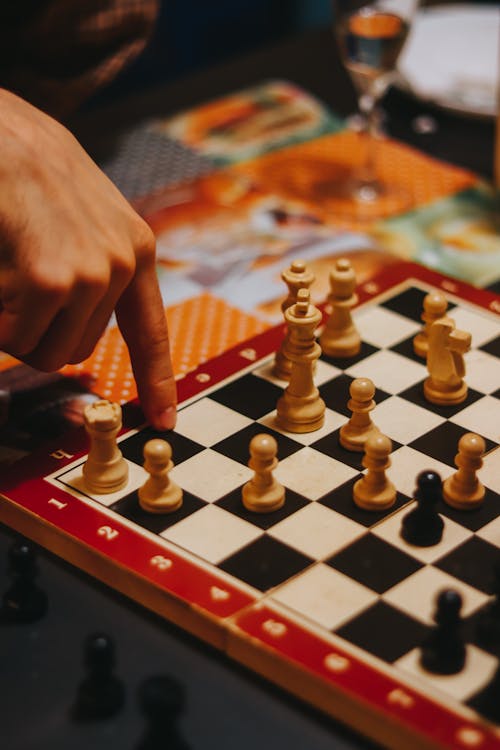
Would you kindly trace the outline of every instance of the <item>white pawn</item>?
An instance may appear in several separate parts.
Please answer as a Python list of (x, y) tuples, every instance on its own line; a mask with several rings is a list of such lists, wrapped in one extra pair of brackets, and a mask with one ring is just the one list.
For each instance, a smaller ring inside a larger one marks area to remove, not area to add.
[(424, 310), (421, 317), (425, 324), (424, 328), (414, 337), (413, 342), (414, 352), (421, 358), (426, 359), (428, 352), (429, 334), (432, 323), (444, 316), (448, 307), (448, 303), (444, 295), (439, 290), (434, 290), (426, 295), (424, 299), (423, 306)]
[(283, 506), (285, 497), (285, 489), (274, 477), (272, 473), (278, 464), (277, 455), (277, 442), (270, 434), (258, 434), (252, 438), (249, 448), (251, 456), (248, 465), (255, 472), (253, 478), (242, 487), (242, 500), (246, 509), (258, 513), (274, 512)]
[(348, 422), (341, 427), (339, 435), (339, 442), (346, 450), (359, 452), (363, 452), (368, 437), (378, 431), (370, 416), (370, 412), (374, 409), (376, 404), (374, 400), (375, 387), (372, 381), (367, 378), (358, 378), (352, 381), (349, 390), (351, 397), (347, 405), (352, 413), (352, 415)]
[(171, 446), (167, 441), (159, 439), (151, 439), (144, 446), (144, 468), (150, 475), (144, 484), (138, 491), (139, 503), (142, 509), (151, 513), (169, 513), (178, 509), (182, 504), (183, 496), (182, 489), (169, 477), (169, 473), (173, 467)]
[(348, 259), (342, 258), (337, 260), (333, 269), (330, 273), (330, 292), (328, 299), (331, 308), (331, 312), (320, 338), (320, 343), (323, 353), (328, 356), (346, 358), (354, 356), (359, 353), (361, 346), (360, 336), (352, 320), (351, 309), (357, 304), (358, 298), (355, 291), (356, 285), (356, 278), (354, 270)]
[(353, 499), (356, 505), (362, 509), (375, 511), (384, 510), (394, 505), (396, 498), (396, 489), (385, 473), (391, 464), (389, 456), (392, 450), (392, 441), (387, 437), (379, 432), (370, 436), (366, 442), (365, 449), (365, 455), (362, 462), (367, 471), (365, 475), (354, 484), (353, 491)]
[[(281, 305), (281, 309), (284, 316), (287, 309), (296, 303), (298, 291), (302, 288), (309, 289), (315, 278), (314, 274), (308, 270), (303, 260), (296, 260), (291, 263), (289, 268), (283, 271), (281, 277), (287, 285), (288, 289), (288, 295)], [(283, 380), (289, 380), (291, 372), (291, 362), (287, 355), (287, 351), (290, 337), (290, 333), (287, 327), (285, 335), (280, 347), (276, 353), (273, 374), (277, 377)]]
[(446, 479), (443, 484), (443, 497), (446, 503), (452, 507), (462, 510), (474, 509), (482, 505), (485, 495), (485, 489), (476, 474), (483, 464), (482, 458), (486, 449), (485, 441), (482, 437), (474, 433), (466, 433), (460, 439), (458, 445), (458, 452), (455, 458), (455, 463), (458, 469), (455, 473)]
[(122, 426), (122, 413), (120, 405), (106, 400), (100, 400), (87, 405), (84, 410), (84, 423), (91, 442), (87, 460), (84, 465), (82, 472), (85, 485), (90, 492), (98, 494), (108, 494), (120, 490), (127, 484), (129, 471), (127, 463), (117, 445), (116, 438)]

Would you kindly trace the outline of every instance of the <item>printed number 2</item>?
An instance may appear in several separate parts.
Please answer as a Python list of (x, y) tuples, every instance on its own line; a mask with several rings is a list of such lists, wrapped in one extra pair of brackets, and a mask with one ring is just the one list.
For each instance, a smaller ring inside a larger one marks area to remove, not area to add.
[(111, 540), (115, 538), (119, 535), (119, 532), (111, 527), (106, 525), (107, 526), (102, 526), (98, 528), (97, 534), (103, 537), (107, 540)]

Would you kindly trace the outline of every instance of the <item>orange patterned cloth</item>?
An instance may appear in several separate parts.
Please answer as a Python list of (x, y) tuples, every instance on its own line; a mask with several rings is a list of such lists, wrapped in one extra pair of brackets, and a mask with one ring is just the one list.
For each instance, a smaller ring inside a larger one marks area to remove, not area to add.
[(116, 76), (118, 72), (142, 50), (153, 29), (159, 8), (159, 0), (50, 0), (43, 2), (28, 0), (20, 3), (7, 2), (1, 4), (0, 13), (0, 85), (14, 92), (53, 115), (63, 117), (74, 111), (80, 103)]

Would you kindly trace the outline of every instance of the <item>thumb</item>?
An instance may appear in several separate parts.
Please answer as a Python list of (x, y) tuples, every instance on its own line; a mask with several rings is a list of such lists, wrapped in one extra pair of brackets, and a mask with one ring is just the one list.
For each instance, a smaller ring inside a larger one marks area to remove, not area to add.
[(176, 386), (171, 361), (167, 324), (155, 269), (154, 262), (138, 268), (133, 280), (122, 295), (116, 307), (116, 312), (118, 324), (129, 350), (133, 370), (142, 407), (147, 419), (154, 428), (161, 430), (171, 429), (175, 426), (176, 416)]

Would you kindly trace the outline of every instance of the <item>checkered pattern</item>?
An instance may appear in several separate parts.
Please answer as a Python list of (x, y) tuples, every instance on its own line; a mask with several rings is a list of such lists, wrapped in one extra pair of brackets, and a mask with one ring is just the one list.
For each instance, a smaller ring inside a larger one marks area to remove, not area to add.
[[(119, 443), (132, 469), (128, 492), (94, 498), (120, 515), (200, 557), (281, 605), (385, 661), (432, 682), (458, 700), (467, 701), (476, 693), (496, 664), (495, 653), (479, 645), (474, 625), (496, 588), (490, 572), (500, 548), (500, 325), (492, 315), (462, 303), (449, 307), (458, 327), (472, 331), (475, 347), (469, 355), (469, 396), (461, 405), (442, 407), (427, 403), (421, 395), (426, 366), (413, 352), (411, 341), (420, 328), (419, 315), (426, 290), (411, 287), (379, 304), (372, 302), (357, 311), (355, 317), (364, 341), (359, 355), (346, 361), (321, 357), (315, 379), (327, 406), (325, 426), (317, 432), (300, 434), (283, 433), (275, 424), (275, 406), (284, 384), (271, 376), (272, 358), (257, 363), (254, 369), (225, 383), (180, 410), (176, 431), (168, 435), (175, 464), (170, 476), (184, 488), (184, 505), (172, 515), (149, 515), (139, 509), (136, 489), (143, 482), (142, 447), (150, 437), (163, 436), (149, 428), (127, 436)], [(444, 479), (453, 472), (457, 441), (467, 430), (479, 433), (486, 441), (487, 453), (481, 477), (486, 487), (486, 501), (480, 510), (460, 513), (443, 504), (439, 508), (445, 523), (442, 540), (433, 547), (412, 547), (400, 537), (401, 520), (411, 507), (416, 475), (424, 469), (436, 469)], [(389, 474), (398, 491), (395, 508), (380, 513), (360, 510), (352, 501), (352, 485), (362, 475), (361, 454), (347, 452), (338, 444), (338, 430), (346, 420), (349, 383), (356, 377), (369, 376), (377, 386), (374, 422), (394, 442)], [(418, 663), (418, 647), (432, 625), (436, 593), (449, 586), (463, 594), (468, 644), (467, 666), (462, 674), (446, 678), (425, 674)], [(241, 487), (253, 474), (247, 466), (249, 440), (259, 432), (271, 432), (278, 442), (280, 463), (274, 474), (287, 489), (284, 508), (263, 516), (246, 511), (241, 502)], [(81, 468), (75, 467), (57, 479), (78, 490)]]

